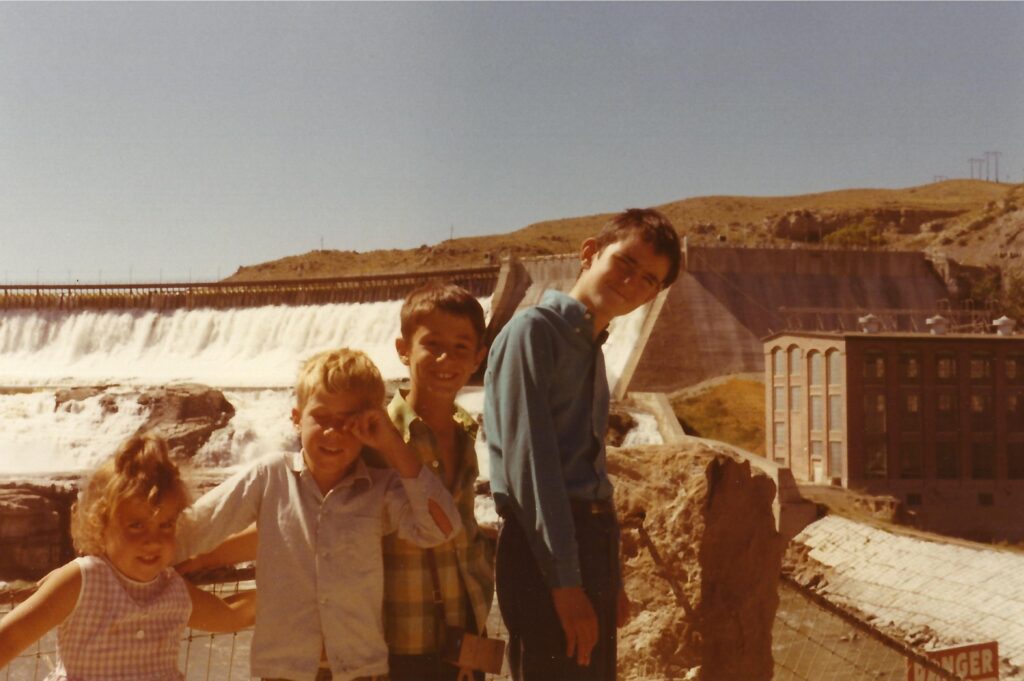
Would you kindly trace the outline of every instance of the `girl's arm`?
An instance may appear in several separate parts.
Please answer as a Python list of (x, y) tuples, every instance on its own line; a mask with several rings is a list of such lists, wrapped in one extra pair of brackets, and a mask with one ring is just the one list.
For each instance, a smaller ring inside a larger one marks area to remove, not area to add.
[(256, 592), (252, 590), (238, 593), (223, 599), (186, 582), (192, 602), (192, 612), (188, 622), (189, 626), (201, 630), (215, 632), (232, 632), (254, 625)]
[(36, 592), (0, 620), (0, 668), (6, 666), (20, 653), (50, 630), (64, 621), (73, 611), (78, 601), (82, 580), (80, 568), (72, 561), (51, 572), (42, 580)]

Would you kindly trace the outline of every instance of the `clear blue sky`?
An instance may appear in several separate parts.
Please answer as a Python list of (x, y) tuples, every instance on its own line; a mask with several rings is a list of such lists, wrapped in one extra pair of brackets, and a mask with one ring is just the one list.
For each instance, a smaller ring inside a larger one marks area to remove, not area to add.
[(458, 236), (507, 232), (540, 220), (597, 213), (709, 194), (786, 195), (855, 187), (904, 187), (927, 183), (935, 176), (969, 177), (968, 158), (998, 149), (1001, 177), (1020, 183), (1024, 174), (1024, 3), (963, 3), (338, 4), (328, 3), (0, 3), (0, 275), (12, 282), (178, 278), (211, 279), (261, 261), (324, 247), (361, 250), (410, 247)]

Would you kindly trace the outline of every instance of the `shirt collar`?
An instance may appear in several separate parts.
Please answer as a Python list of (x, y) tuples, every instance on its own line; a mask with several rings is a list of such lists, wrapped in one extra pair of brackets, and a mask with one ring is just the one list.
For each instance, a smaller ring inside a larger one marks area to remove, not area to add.
[[(410, 441), (412, 428), (417, 427), (413, 424), (421, 424), (425, 425), (405, 399), (409, 389), (397, 389), (387, 410), (394, 424), (406, 442)], [(452, 416), (454, 421), (464, 430), (471, 441), (475, 440), (479, 426), (473, 416), (459, 405), (456, 402), (453, 406)]]
[[(365, 464), (362, 456), (358, 456), (353, 465), (348, 472), (335, 486), (352, 485), (361, 480), (372, 483), (372, 480)], [(301, 474), (309, 471), (304, 458), (303, 451), (289, 453), (288, 466), (295, 474)]]
[(565, 293), (555, 290), (546, 290), (539, 304), (553, 310), (563, 317), (577, 333), (588, 339), (594, 338), (595, 344), (599, 346), (603, 344), (609, 335), (607, 329), (603, 329), (595, 338), (594, 334), (593, 315), (583, 303)]

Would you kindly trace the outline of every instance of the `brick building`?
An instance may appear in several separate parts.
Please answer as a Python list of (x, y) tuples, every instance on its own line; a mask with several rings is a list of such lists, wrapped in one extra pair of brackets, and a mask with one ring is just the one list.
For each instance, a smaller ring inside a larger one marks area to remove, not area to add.
[(779, 463), (790, 467), (797, 480), (840, 483), (849, 489), (892, 496), (903, 502), (921, 527), (981, 539), (1024, 539), (1024, 336), (993, 334), (854, 333), (801, 332), (774, 334), (764, 340), (766, 388), (766, 453)]

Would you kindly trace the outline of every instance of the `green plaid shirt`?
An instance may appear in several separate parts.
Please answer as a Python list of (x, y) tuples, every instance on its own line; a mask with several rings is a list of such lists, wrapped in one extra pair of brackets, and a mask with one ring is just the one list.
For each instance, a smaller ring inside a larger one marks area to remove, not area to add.
[[(457, 445), (461, 455), (452, 493), (464, 528), (451, 540), (433, 549), (435, 555), (448, 624), (466, 627), (466, 613), (472, 610), (478, 634), (484, 630), (494, 593), (493, 552), (489, 542), (480, 532), (474, 516), (475, 497), (474, 485), (479, 473), (474, 445), (478, 426), (469, 413), (455, 404), (452, 416), (457, 425)], [(437, 652), (436, 616), (433, 602), (433, 586), (426, 551), (401, 539), (394, 533), (383, 538), (385, 633), (390, 652), (394, 654), (414, 655)], [(436, 441), (430, 428), (414, 413), (400, 389), (387, 408), (396, 427), (427, 467), (443, 479), (443, 465), (438, 457)]]

